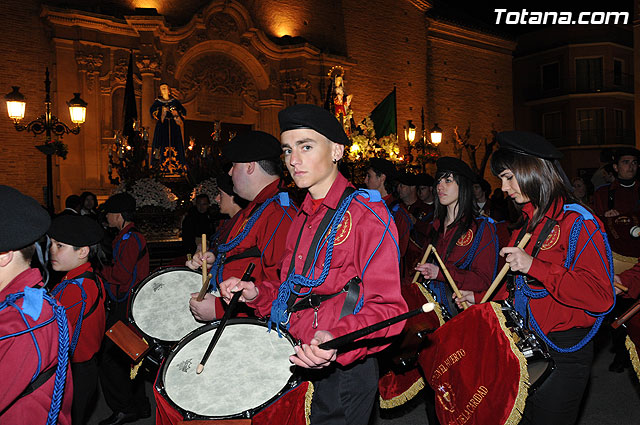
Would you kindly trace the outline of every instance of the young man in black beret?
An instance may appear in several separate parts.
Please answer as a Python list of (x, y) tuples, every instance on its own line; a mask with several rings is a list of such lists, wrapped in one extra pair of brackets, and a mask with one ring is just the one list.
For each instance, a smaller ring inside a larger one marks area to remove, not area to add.
[[(232, 297), (231, 291), (244, 291), (240, 299), (254, 308), (259, 316), (270, 316), (269, 322), (274, 332), (281, 326), (287, 327), (292, 336), (302, 341), (302, 345), (295, 347), (296, 354), (290, 357), (291, 362), (302, 368), (313, 369), (314, 392), (310, 416), (311, 424), (368, 424), (376, 393), (378, 378), (377, 361), (373, 355), (386, 345), (358, 344), (358, 348), (342, 351), (320, 349), (318, 344), (405, 312), (407, 307), (400, 291), (399, 261), (396, 225), (377, 191), (358, 191), (338, 172), (338, 163), (350, 142), (341, 125), (330, 112), (313, 105), (294, 105), (280, 112), (281, 145), (286, 165), (296, 185), (308, 192), (288, 235), (279, 278), (257, 283), (241, 281), (233, 276), (221, 283), (221, 293), (226, 298)], [(399, 334), (403, 326), (401, 322), (364, 338), (381, 339)], [(319, 305), (310, 301), (312, 292)], [(239, 365), (246, 368), (253, 365)]]
[[(212, 275), (210, 289), (215, 289), (220, 282), (228, 277), (242, 274), (250, 262), (255, 263), (256, 267), (253, 276), (257, 282), (267, 279), (275, 279), (278, 275), (278, 264), (284, 250), (284, 244), (295, 210), (286, 193), (279, 193), (282, 186), (281, 175), (280, 144), (274, 136), (261, 131), (251, 131), (235, 137), (223, 147), (223, 157), (233, 165), (228, 173), (231, 177), (235, 194), (250, 202), (247, 206), (234, 215), (225, 227), (225, 234), (221, 233), (216, 243), (204, 255)], [(224, 308), (219, 299), (210, 293), (200, 302), (196, 300), (197, 294), (193, 295), (190, 301), (190, 308), (195, 318), (204, 321), (210, 321), (223, 316)], [(202, 252), (194, 253), (192, 261), (187, 261), (186, 266), (195, 269), (202, 267)]]
[(98, 367), (97, 354), (100, 348), (105, 330), (105, 301), (103, 289), (94, 272), (94, 267), (99, 267), (103, 264), (104, 256), (100, 242), (104, 235), (104, 231), (97, 221), (86, 216), (63, 215), (54, 219), (48, 233), (51, 239), (50, 262), (53, 270), (67, 273), (51, 293), (65, 309), (71, 328), (70, 349), (73, 378), (73, 392), (72, 423), (77, 424), (86, 423), (86, 419), (88, 403), (96, 393), (98, 382)]
[[(133, 220), (136, 207), (135, 197), (127, 193), (119, 193), (110, 197), (104, 205), (108, 226), (120, 231), (112, 242), (113, 264), (104, 267), (100, 272), (109, 298), (106, 328), (108, 329), (118, 321), (126, 322), (128, 318), (127, 308), (130, 296), (135, 287), (149, 274), (149, 255), (145, 238), (134, 226)], [(117, 425), (134, 421), (150, 415), (150, 405), (145, 393), (144, 382), (140, 374), (135, 380), (130, 380), (130, 359), (118, 346), (106, 337), (103, 344), (99, 373), (101, 385), (107, 403), (114, 413), (99, 424), (101, 425)]]
[(623, 215), (636, 214), (640, 213), (640, 185), (637, 181), (638, 160), (640, 159), (640, 151), (634, 148), (629, 147), (617, 149), (615, 154), (613, 168), (617, 175), (616, 180), (612, 183), (599, 187), (594, 194), (593, 208), (596, 213), (602, 219)]
[[(30, 266), (31, 260), (35, 252), (42, 253), (36, 243), (46, 232), (50, 224), (49, 214), (34, 200), (11, 187), (0, 185), (0, 285), (0, 375), (2, 379), (2, 390), (0, 394), (0, 424), (45, 424), (50, 413), (54, 419), (54, 424), (71, 425), (72, 384), (66, 349), (60, 358), (59, 347), (69, 341), (68, 326), (64, 310), (45, 292), (40, 271)], [(52, 404), (54, 389), (64, 392), (59, 412)]]

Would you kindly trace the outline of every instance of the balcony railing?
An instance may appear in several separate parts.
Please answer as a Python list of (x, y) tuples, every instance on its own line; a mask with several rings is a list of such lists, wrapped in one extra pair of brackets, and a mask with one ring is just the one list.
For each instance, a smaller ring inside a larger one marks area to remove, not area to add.
[(573, 94), (618, 92), (634, 93), (633, 74), (620, 74), (616, 75), (612, 72), (603, 75), (602, 81), (593, 80), (587, 81), (575, 77), (559, 79), (557, 88), (542, 89), (542, 82), (538, 82), (528, 85), (524, 90), (524, 99), (528, 101)]

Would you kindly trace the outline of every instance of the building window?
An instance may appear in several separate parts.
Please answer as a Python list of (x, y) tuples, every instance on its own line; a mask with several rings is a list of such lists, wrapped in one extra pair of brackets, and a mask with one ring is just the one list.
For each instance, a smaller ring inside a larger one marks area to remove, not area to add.
[(604, 133), (604, 108), (597, 108), (593, 109), (577, 109), (577, 145), (596, 145), (605, 144)]
[(622, 60), (614, 59), (613, 64), (613, 80), (614, 85), (618, 85), (619, 86), (623, 84), (623, 62)]
[(603, 86), (603, 70), (602, 57), (598, 58), (590, 58), (576, 59), (576, 90), (579, 92), (587, 92), (600, 91)]
[(547, 140), (552, 141), (559, 141), (562, 136), (562, 112), (554, 112), (550, 113), (543, 113), (543, 135)]
[(546, 64), (541, 66), (542, 82), (542, 90), (545, 91), (557, 89), (560, 87), (559, 80), (559, 65), (556, 61), (556, 63)]
[(625, 111), (618, 109), (614, 109), (614, 127), (615, 137), (616, 143), (625, 143)]

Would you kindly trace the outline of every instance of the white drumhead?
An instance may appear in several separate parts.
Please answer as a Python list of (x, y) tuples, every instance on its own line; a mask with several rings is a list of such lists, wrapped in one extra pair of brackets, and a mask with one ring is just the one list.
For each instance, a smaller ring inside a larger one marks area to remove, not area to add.
[(189, 309), (189, 302), (192, 293), (199, 292), (202, 286), (202, 278), (200, 274), (189, 270), (173, 270), (150, 277), (138, 290), (131, 307), (131, 315), (137, 327), (145, 334), (163, 341), (178, 341), (192, 331), (204, 324), (195, 320)]
[(288, 357), (294, 353), (293, 345), (285, 338), (280, 338), (276, 331), (268, 332), (266, 327), (247, 323), (228, 323), (210, 356), (202, 373), (197, 375), (196, 370), (214, 334), (215, 329), (203, 333), (184, 345), (165, 366), (164, 387), (168, 397), (177, 405), (183, 409), (206, 417), (222, 417), (235, 415), (257, 407), (270, 400), (283, 389), (291, 377), (292, 365)]

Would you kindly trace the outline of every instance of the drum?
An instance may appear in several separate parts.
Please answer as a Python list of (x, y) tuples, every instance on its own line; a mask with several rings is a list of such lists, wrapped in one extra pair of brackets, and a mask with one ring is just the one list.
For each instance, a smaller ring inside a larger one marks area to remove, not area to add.
[(553, 362), (542, 343), (531, 333), (526, 331), (518, 315), (509, 304), (485, 303), (472, 306), (451, 319), (429, 336), (429, 342), (419, 355), (419, 364), (426, 379), (436, 394), (436, 412), (441, 423), (492, 424), (518, 423), (524, 410), (525, 401), (529, 393), (539, 387), (553, 369)]
[(189, 309), (189, 300), (192, 293), (199, 292), (202, 286), (202, 278), (201, 274), (185, 267), (168, 267), (155, 272), (142, 281), (136, 288), (131, 297), (129, 312), (129, 321), (146, 337), (152, 348), (152, 353), (149, 359), (158, 364), (165, 355), (169, 348), (189, 333), (203, 325), (203, 323), (196, 321)]
[(265, 321), (251, 318), (240, 318), (229, 320), (202, 373), (196, 375), (196, 370), (217, 327), (219, 322), (204, 326), (188, 334), (169, 353), (159, 373), (156, 383), (156, 390), (176, 410), (187, 420), (251, 418), (283, 394), (297, 385), (298, 381), (292, 374), (293, 367), (288, 357), (294, 353), (294, 341), (286, 331), (282, 330), (283, 338), (279, 337), (276, 331), (268, 332)]
[(613, 217), (607, 217), (603, 219), (608, 238), (612, 251), (623, 257), (631, 257), (637, 259), (640, 255), (640, 240), (636, 237), (631, 236), (631, 232), (634, 227), (640, 226), (640, 217), (635, 214), (626, 214)]

